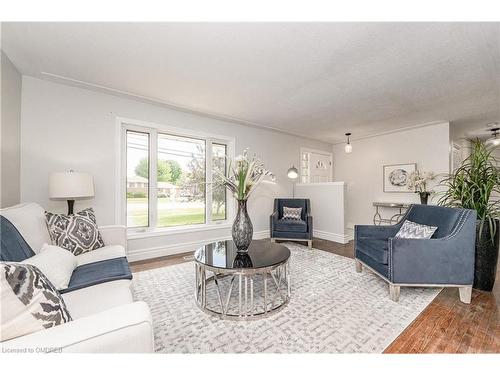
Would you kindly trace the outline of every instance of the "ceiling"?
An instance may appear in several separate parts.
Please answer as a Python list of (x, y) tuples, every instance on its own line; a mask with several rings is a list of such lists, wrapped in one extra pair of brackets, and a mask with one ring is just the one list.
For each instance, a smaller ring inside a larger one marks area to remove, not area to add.
[(260, 126), (275, 128), (291, 133), (331, 142), (343, 141), (345, 132), (351, 131), (355, 138), (435, 121), (450, 121), (455, 129), (484, 128), (486, 123), (500, 120), (500, 23), (2, 23), (2, 48), (23, 74), (46, 78), (58, 76), (151, 99), (160, 102)]

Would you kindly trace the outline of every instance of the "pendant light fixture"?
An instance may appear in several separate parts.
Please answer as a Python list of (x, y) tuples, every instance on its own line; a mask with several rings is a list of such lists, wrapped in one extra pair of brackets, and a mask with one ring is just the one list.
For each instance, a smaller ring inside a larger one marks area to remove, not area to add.
[(345, 153), (351, 153), (352, 151), (352, 146), (350, 142), (350, 137), (352, 133), (348, 132), (350, 133), (345, 133), (345, 134), (347, 138), (347, 142), (345, 146)]
[(494, 127), (491, 129), (490, 130), (492, 133), (492, 137), (487, 139), (485, 142), (485, 144), (492, 147), (496, 147), (500, 145), (500, 135), (499, 130), (500, 132), (500, 127), (498, 127), (498, 123), (495, 123), (496, 127)]

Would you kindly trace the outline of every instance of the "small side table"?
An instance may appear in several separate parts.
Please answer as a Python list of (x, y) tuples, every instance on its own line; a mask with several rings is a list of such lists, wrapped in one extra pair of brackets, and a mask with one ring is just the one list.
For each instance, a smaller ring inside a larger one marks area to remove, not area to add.
[[(399, 221), (404, 215), (406, 211), (410, 205), (409, 203), (382, 202), (373, 202), (373, 207), (374, 205), (376, 211), (373, 218), (373, 223), (376, 225), (380, 225), (384, 224), (393, 225), (399, 222)], [(383, 218), (380, 213), (379, 210), (380, 207), (396, 209), (400, 211), (389, 218)]]

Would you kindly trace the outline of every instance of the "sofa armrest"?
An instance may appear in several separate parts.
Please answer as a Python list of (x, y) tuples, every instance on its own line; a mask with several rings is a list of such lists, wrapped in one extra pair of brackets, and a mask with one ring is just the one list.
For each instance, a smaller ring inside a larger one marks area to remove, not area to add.
[(401, 225), (398, 224), (394, 225), (387, 226), (369, 225), (355, 225), (355, 238), (367, 237), (375, 239), (386, 239), (390, 237), (394, 237), (400, 228)]
[(47, 329), (6, 341), (1, 343), (2, 352), (14, 352), (18, 350), (33, 350), (33, 352), (49, 352), (53, 351), (60, 352), (105, 353), (143, 352), (149, 353), (154, 351), (153, 332), (152, 320), (149, 308), (145, 302), (135, 302), (130, 304), (117, 307)]
[(100, 226), (99, 229), (104, 242), (107, 245), (122, 245), (126, 251), (127, 247), (127, 243), (126, 226), (120, 225), (109, 225), (107, 226)]
[(393, 283), (408, 284), (429, 284), (472, 285), (474, 276), (475, 246), (475, 236), (468, 239), (415, 239), (389, 238), (389, 278)]

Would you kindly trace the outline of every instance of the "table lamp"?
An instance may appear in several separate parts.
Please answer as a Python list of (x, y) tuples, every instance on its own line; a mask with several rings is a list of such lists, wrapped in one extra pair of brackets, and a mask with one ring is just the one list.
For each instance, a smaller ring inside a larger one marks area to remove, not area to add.
[(75, 199), (89, 198), (94, 196), (94, 185), (92, 176), (87, 173), (81, 173), (71, 170), (68, 172), (52, 172), (49, 176), (49, 197), (52, 199), (66, 199), (68, 204), (68, 215), (73, 214), (73, 211)]

